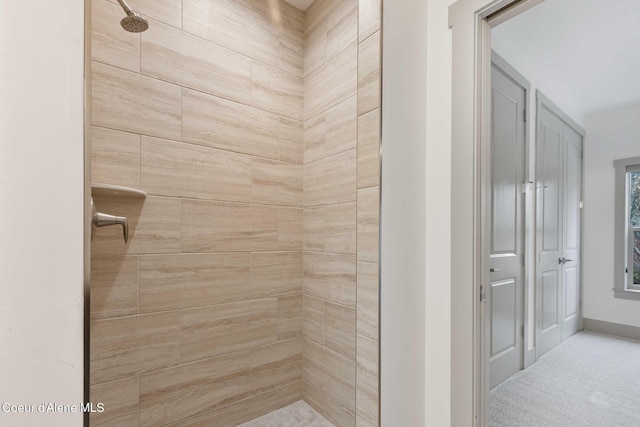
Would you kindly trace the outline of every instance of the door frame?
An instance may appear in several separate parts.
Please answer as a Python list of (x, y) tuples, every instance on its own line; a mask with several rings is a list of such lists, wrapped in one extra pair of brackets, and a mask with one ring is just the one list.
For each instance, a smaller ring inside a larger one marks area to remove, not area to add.
[(457, 261), (451, 270), (451, 331), (451, 425), (456, 427), (481, 426), (487, 425), (489, 379), (484, 365), (487, 346), (482, 332), (486, 319), (485, 305), (480, 302), (481, 286), (488, 283), (489, 270), (487, 246), (489, 221), (486, 214), (490, 201), (490, 142), (491, 133), (490, 110), (491, 70), (491, 54), (490, 31), (492, 27), (540, 3), (545, 0), (459, 0), (449, 7), (449, 25), (452, 29), (453, 52), (452, 131), (452, 206), (451, 252)]

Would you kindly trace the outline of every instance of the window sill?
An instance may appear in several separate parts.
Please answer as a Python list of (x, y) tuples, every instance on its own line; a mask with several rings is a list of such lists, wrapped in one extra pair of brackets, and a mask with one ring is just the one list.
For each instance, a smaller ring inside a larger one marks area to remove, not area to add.
[(628, 290), (614, 289), (614, 296), (617, 298), (635, 300), (640, 300), (640, 290)]

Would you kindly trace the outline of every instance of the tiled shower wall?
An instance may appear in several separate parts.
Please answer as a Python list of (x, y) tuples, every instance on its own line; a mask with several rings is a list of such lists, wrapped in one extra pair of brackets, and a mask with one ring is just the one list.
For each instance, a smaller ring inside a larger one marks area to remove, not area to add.
[(304, 216), (304, 285), (303, 308), (304, 351), (303, 364), (303, 395), (305, 400), (338, 426), (378, 426), (378, 296), (380, 159), (380, 0), (316, 0), (305, 14), (304, 85), (304, 188), (303, 194)]
[(278, 0), (137, 0), (130, 5), (150, 18), (150, 29), (141, 35), (126, 34), (118, 25), (123, 13), (114, 0), (93, 0), (92, 68), (93, 181), (144, 189), (149, 195), (146, 200), (96, 197), (97, 210), (130, 218), (131, 240), (127, 246), (115, 226), (98, 230), (92, 246), (92, 299), (91, 400), (105, 402), (107, 412), (92, 415), (92, 425), (234, 425), (303, 398), (339, 426), (378, 425), (378, 229), (380, 89), (380, 1), (372, 0), (317, 0), (305, 14)]
[(92, 246), (91, 345), (91, 400), (105, 403), (106, 412), (92, 415), (92, 426), (236, 425), (302, 398), (302, 206), (303, 72), (304, 14), (281, 1), (246, 0), (130, 0), (131, 6), (150, 18), (150, 30), (140, 35), (126, 33), (118, 24), (124, 13), (114, 0), (92, 0), (92, 138), (93, 182), (130, 186), (148, 192), (147, 199), (95, 197), (98, 211), (129, 217), (131, 229), (130, 244), (124, 245), (121, 229), (110, 227), (98, 229)]

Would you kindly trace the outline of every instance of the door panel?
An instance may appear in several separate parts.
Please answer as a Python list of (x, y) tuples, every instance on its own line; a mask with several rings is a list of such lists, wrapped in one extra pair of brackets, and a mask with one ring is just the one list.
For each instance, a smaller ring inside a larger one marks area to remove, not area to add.
[(516, 299), (517, 297), (516, 282), (514, 278), (509, 280), (491, 283), (491, 304), (492, 308), (491, 317), (492, 328), (491, 347), (491, 360), (505, 352), (516, 348), (517, 343), (516, 338), (517, 312), (516, 307), (517, 303)]
[(537, 278), (538, 297), (539, 299), (537, 316), (539, 324), (539, 332), (537, 340), (537, 355), (539, 356), (560, 343), (562, 339), (561, 325), (562, 299), (560, 281), (561, 277), (560, 262), (562, 247), (562, 235), (560, 229), (562, 225), (562, 165), (563, 122), (544, 107), (538, 110), (540, 124), (537, 141), (537, 173), (538, 205), (537, 225), (539, 254)]
[(558, 310), (559, 304), (559, 278), (557, 268), (550, 271), (544, 272), (542, 276), (542, 329), (545, 333), (559, 328), (559, 314)]
[(564, 200), (563, 231), (563, 256), (566, 261), (563, 265), (564, 272), (563, 279), (564, 295), (565, 299), (562, 332), (563, 340), (577, 332), (580, 327), (580, 318), (579, 314), (580, 304), (580, 266), (581, 252), (580, 248), (581, 222), (581, 208), (580, 210), (582, 173), (581, 167), (582, 163), (582, 137), (572, 129), (565, 125), (564, 136), (564, 172), (564, 187), (565, 195)]
[(523, 315), (523, 270), (524, 226), (523, 197), (521, 189), (525, 171), (525, 131), (524, 112), (526, 96), (526, 90), (512, 80), (494, 65), (492, 69), (492, 132), (491, 155), (491, 207), (490, 256), (489, 263), (492, 270), (487, 291), (487, 324), (485, 325), (488, 336), (489, 350), (490, 387), (492, 387), (523, 368), (523, 339), (522, 335)]

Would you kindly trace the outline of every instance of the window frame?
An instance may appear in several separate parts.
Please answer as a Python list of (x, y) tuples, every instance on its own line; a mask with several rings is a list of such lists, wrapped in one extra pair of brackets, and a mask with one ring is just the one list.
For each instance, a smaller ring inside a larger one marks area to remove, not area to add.
[[(614, 265), (615, 269), (614, 278), (614, 294), (616, 298), (640, 300), (640, 285), (633, 285), (632, 260), (632, 254), (631, 247), (633, 239), (631, 238), (633, 229), (628, 226), (628, 217), (629, 205), (628, 196), (629, 192), (628, 183), (628, 172), (640, 172), (640, 157), (614, 160), (615, 174), (615, 257)], [(629, 272), (625, 269), (630, 268)]]

